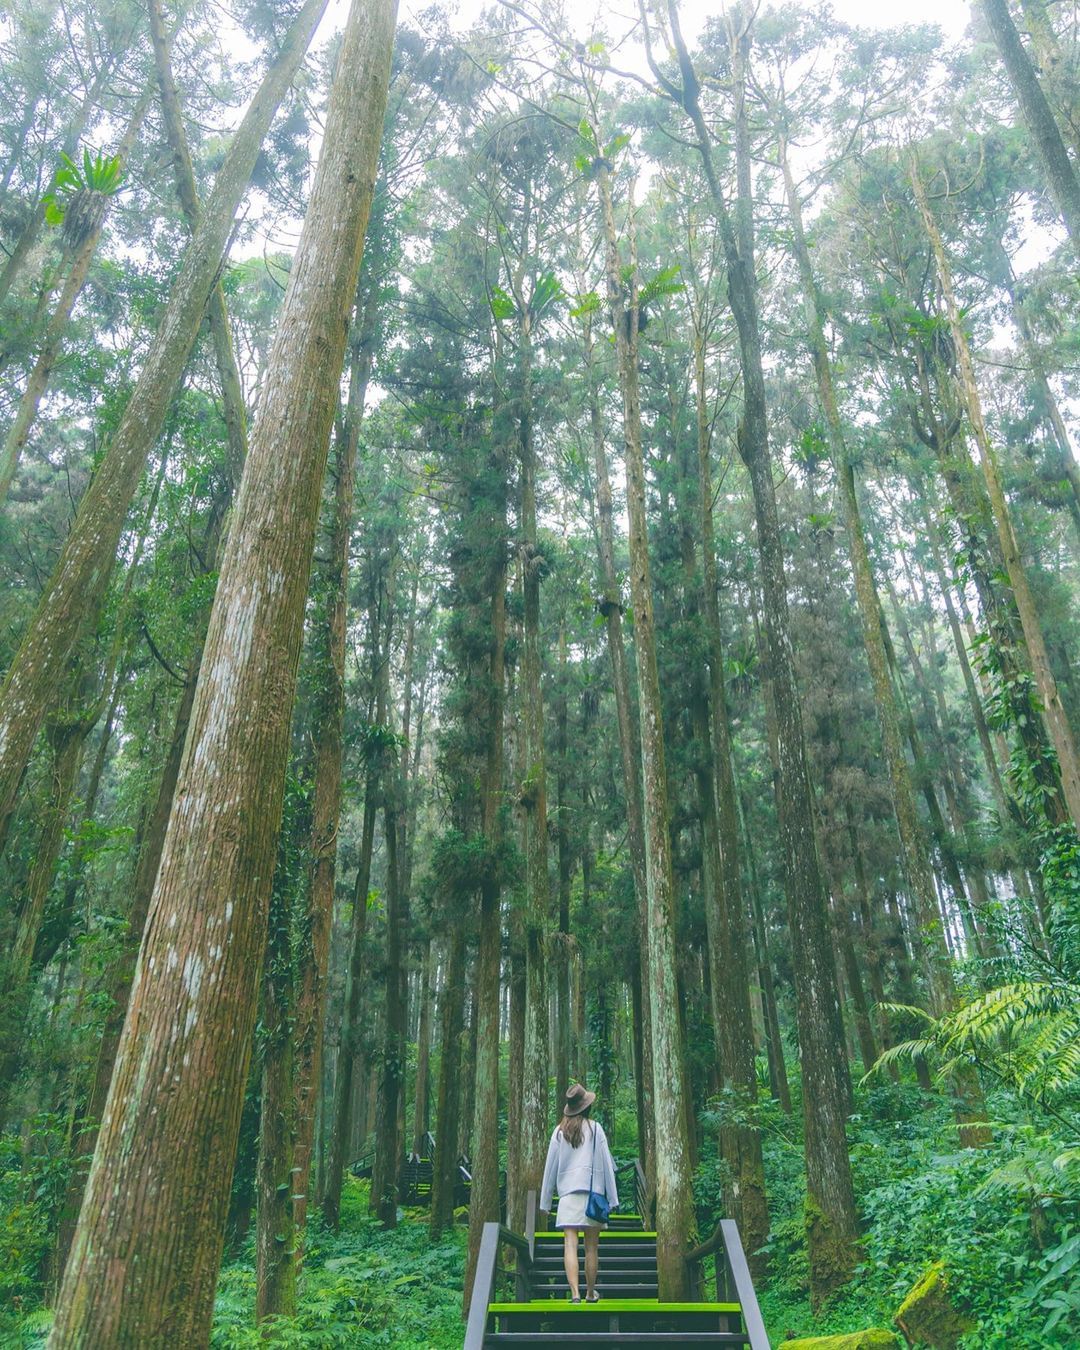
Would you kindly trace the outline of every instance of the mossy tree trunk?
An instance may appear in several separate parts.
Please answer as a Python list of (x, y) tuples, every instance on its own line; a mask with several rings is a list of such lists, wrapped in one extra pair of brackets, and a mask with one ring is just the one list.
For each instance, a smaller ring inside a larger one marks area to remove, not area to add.
[(104, 1118), (50, 1338), (53, 1347), (202, 1344), (208, 1339), (256, 1008), (257, 972), (264, 943), (302, 626), (330, 429), (382, 135), (395, 17), (393, 0), (372, 4), (355, 1), (345, 28), (311, 200), (281, 311), (241, 490), (221, 569), (180, 777)]

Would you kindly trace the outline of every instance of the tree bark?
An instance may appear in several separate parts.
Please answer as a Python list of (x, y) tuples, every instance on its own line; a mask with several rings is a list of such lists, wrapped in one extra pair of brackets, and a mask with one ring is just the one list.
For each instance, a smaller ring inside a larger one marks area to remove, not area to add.
[(845, 1129), (845, 1105), (851, 1097), (828, 916), (828, 905), (814, 833), (813, 802), (791, 640), (786, 580), (768, 437), (767, 409), (758, 322), (753, 236), (749, 134), (745, 106), (745, 84), (750, 42), (749, 21), (742, 10), (731, 18), (731, 48), (734, 76), (737, 193), (734, 212), (729, 212), (712, 156), (712, 140), (699, 103), (700, 84), (681, 34), (675, 0), (668, 0), (668, 15), (678, 57), (681, 87), (667, 86), (693, 124), (727, 263), (728, 293), (738, 332), (745, 407), (738, 437), (738, 450), (749, 473), (754, 503), (770, 675), (775, 687), (776, 725), (779, 748), (777, 783), (779, 821), (791, 931), (801, 956), (794, 966), (797, 1019), (802, 1059), (807, 1188), (807, 1228), (812, 1303), (817, 1306), (849, 1278), (857, 1258), (857, 1221)]
[(489, 857), (479, 899), (479, 945), (476, 967), (477, 1044), (472, 1118), (473, 1126), (472, 1179), (469, 1203), (469, 1245), (464, 1284), (464, 1311), (469, 1306), (484, 1223), (500, 1218), (498, 1162), (498, 1124), (500, 975), (502, 947), (500, 855), (502, 843), (501, 809), (504, 773), (504, 736), (507, 557), (506, 542), (506, 467), (497, 451), (491, 468), (498, 477), (498, 487), (492, 487), (493, 514), (487, 588), (490, 596), (490, 649), (488, 658), (485, 729), (486, 749), (481, 807), (483, 832)]
[(256, 1007), (256, 975), (264, 941), (308, 578), (336, 391), (373, 189), (389, 76), (396, 7), (356, 1), (349, 14), (330, 100), (325, 140), (270, 359), (260, 409), (220, 576), (178, 787), (107, 1105), (49, 1343), (56, 1346), (205, 1344), (209, 1331)]
[[(702, 782), (703, 797), (715, 815), (715, 852), (711, 862), (716, 871), (721, 969), (713, 961), (712, 974), (717, 998), (727, 1021), (725, 1076), (752, 1104), (758, 1098), (751, 1005), (745, 906), (740, 863), (738, 815), (725, 680), (713, 514), (713, 488), (710, 455), (711, 438), (706, 400), (704, 334), (700, 330), (695, 337), (695, 384), (698, 503), (702, 552), (701, 605), (707, 648), (708, 670), (707, 706), (698, 733), (708, 757), (708, 783)], [(760, 1278), (766, 1274), (766, 1261), (762, 1253), (770, 1228), (760, 1133), (750, 1126), (730, 1130), (728, 1148), (733, 1206), (753, 1272)]]
[[(1074, 826), (1080, 829), (1080, 753), (1054, 678), (1035, 601), (1024, 566), (1001, 481), (996, 454), (986, 428), (973, 364), (952, 281), (952, 274), (938, 227), (931, 211), (917, 163), (909, 164), (909, 176), (918, 209), (931, 245), (946, 307), (959, 368), (960, 383), (968, 416), (979, 453), (999, 542), (1028, 650), (1046, 727), (1058, 758), (1062, 789)], [(1004, 0), (981, 0), (987, 12), (1004, 6)], [(1074, 243), (1080, 248), (1080, 190), (1078, 186), (1078, 217)]]
[[(323, 1198), (323, 1220), (335, 1232), (340, 1221), (340, 1204), (347, 1148), (357, 1132), (357, 1087), (362, 1085), (362, 1076), (356, 1075), (366, 990), (364, 963), (368, 916), (368, 901), (381, 773), (381, 759), (377, 752), (368, 761), (365, 783), (360, 853), (353, 893), (352, 920), (337, 1069), (335, 1077), (326, 1186)], [(371, 581), (368, 612), (368, 630), (371, 647), (371, 674), (373, 686), (373, 711), (375, 726), (383, 726), (386, 718), (385, 685), (377, 678), (381, 661), (389, 660), (387, 635), (386, 651), (382, 650), (380, 610), (378, 599), (379, 573)], [(365, 1129), (357, 1146), (362, 1147)]]
[(648, 949), (648, 892), (641, 790), (641, 747), (639, 729), (632, 704), (624, 635), (622, 594), (615, 566), (613, 503), (591, 328), (584, 330), (590, 419), (597, 490), (597, 511), (602, 591), (598, 606), (605, 623), (608, 651), (612, 666), (612, 681), (627, 809), (628, 843), (635, 891), (638, 969), (634, 979), (635, 996), (639, 1001), (640, 1052), (636, 1085), (640, 1096), (639, 1151), (649, 1190), (654, 1193), (656, 1160)]
[(697, 1232), (691, 1181), (692, 1166), (676, 962), (675, 899), (668, 808), (668, 791), (649, 552), (638, 367), (638, 324), (636, 258), (632, 258), (630, 303), (625, 305), (609, 170), (602, 159), (597, 161), (597, 182), (603, 214), (608, 302), (615, 336), (622, 396), (631, 581), (641, 733), (641, 767), (647, 906), (648, 989), (653, 1062), (653, 1106), (655, 1138), (665, 1143), (656, 1149), (656, 1208), (659, 1297), (678, 1302), (690, 1294), (685, 1252)]
[(445, 1228), (452, 1223), (454, 1188), (457, 1172), (459, 1121), (461, 1102), (459, 1078), (464, 1011), (466, 955), (464, 925), (456, 922), (451, 929), (443, 987), (440, 1000), (441, 1038), (440, 1068), (436, 1112), (436, 1154), (431, 1198), (430, 1233), (432, 1240), (437, 1240)]
[(1020, 110), (1046, 174), (1048, 187), (1062, 217), (1075, 249), (1080, 250), (1080, 183), (1061, 136), (1060, 130), (1036, 74), (1034, 65), (1023, 44), (1009, 11), (1007, 0), (980, 0), (980, 6), (999, 51)]

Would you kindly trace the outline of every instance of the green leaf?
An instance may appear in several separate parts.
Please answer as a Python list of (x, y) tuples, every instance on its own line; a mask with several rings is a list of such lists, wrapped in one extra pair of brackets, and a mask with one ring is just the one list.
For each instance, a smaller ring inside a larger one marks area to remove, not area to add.
[(681, 271), (681, 264), (675, 264), (660, 270), (640, 288), (638, 300), (640, 308), (661, 297), (676, 294), (685, 291), (685, 285), (675, 280)]
[(575, 297), (576, 303), (569, 311), (570, 318), (577, 318), (594, 313), (600, 308), (600, 300), (596, 291), (590, 291)]
[(554, 305), (565, 298), (565, 292), (561, 284), (552, 272), (545, 272), (538, 277), (535, 284), (529, 306), (530, 311), (535, 317), (539, 317)]
[(503, 320), (511, 318), (517, 313), (517, 307), (512, 297), (499, 285), (493, 285), (491, 292), (491, 309), (496, 320)]

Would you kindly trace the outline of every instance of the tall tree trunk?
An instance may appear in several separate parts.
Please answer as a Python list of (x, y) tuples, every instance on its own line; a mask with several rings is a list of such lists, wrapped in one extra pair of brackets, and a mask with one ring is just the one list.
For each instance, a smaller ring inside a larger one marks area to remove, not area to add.
[(235, 134), (204, 213), (188, 247), (155, 338), (133, 392), (81, 502), (61, 555), (0, 689), (0, 850), (4, 845), (18, 789), (49, 703), (56, 695), (73, 649), (99, 612), (110, 580), (127, 510), (191, 352), (241, 198), (245, 192), (263, 140), (277, 108), (299, 66), (327, 0), (306, 0)]
[[(294, 1037), (294, 1212), (298, 1237), (298, 1257), (302, 1262), (303, 1234), (306, 1225), (318, 1088), (321, 1078), (330, 943), (337, 869), (337, 843), (342, 791), (342, 758), (349, 558), (360, 424), (370, 370), (375, 306), (372, 297), (365, 306), (356, 305), (360, 321), (350, 339), (350, 383), (343, 435), (338, 439), (323, 605), (317, 655), (319, 695), (313, 717), (311, 734), (315, 752), (310, 874), (297, 958), (297, 992)], [(360, 903), (366, 908), (366, 889)]]
[(9, 1092), (23, 1059), (24, 1025), (30, 1004), (34, 955), (45, 909), (63, 843), (84, 745), (90, 730), (83, 711), (62, 709), (51, 719), (47, 729), (49, 755), (48, 800), (40, 814), (40, 830), (11, 949), (0, 961), (0, 1126), (6, 1121)]
[(857, 1221), (844, 1121), (850, 1086), (828, 918), (828, 904), (815, 839), (812, 798), (792, 646), (782, 543), (776, 504), (758, 318), (753, 238), (749, 135), (745, 106), (745, 84), (750, 42), (749, 19), (742, 9), (731, 18), (731, 46), (734, 71), (737, 189), (734, 217), (729, 211), (713, 161), (711, 137), (699, 103), (700, 84), (681, 33), (675, 0), (668, 0), (668, 15), (678, 57), (681, 87), (667, 86), (693, 124), (727, 262), (728, 293), (738, 332), (745, 407), (738, 437), (738, 450), (749, 473), (754, 502), (769, 664), (776, 695), (776, 727), (780, 750), (777, 780), (779, 819), (791, 932), (799, 935), (801, 959), (794, 966), (797, 1019), (802, 1060), (811, 1299), (815, 1307), (849, 1278), (857, 1258)]
[(454, 1189), (457, 1173), (459, 1115), (462, 1103), (459, 1080), (465, 992), (466, 954), (464, 924), (452, 924), (440, 1004), (441, 1035), (440, 1062), (436, 1112), (436, 1141), (435, 1164), (431, 1196), (430, 1233), (432, 1240), (437, 1240), (452, 1221)]
[(526, 1006), (521, 1133), (521, 1184), (524, 1191), (539, 1191), (545, 1159), (550, 1104), (547, 970), (550, 899), (546, 770), (544, 740), (542, 661), (540, 642), (540, 585), (543, 560), (537, 543), (537, 467), (532, 408), (532, 319), (526, 310), (519, 329), (520, 387), (519, 429), (521, 465), (521, 570), (523, 599), (522, 718), (524, 734), (524, 756), (519, 794), (524, 816), (527, 905), (525, 913)]
[(903, 870), (915, 903), (926, 956), (931, 1009), (939, 1016), (950, 1009), (955, 999), (950, 962), (937, 905), (928, 843), (918, 816), (910, 772), (901, 737), (900, 722), (885, 647), (884, 622), (859, 507), (854, 474), (836, 398), (831, 364), (824, 332), (825, 311), (814, 274), (803, 225), (801, 204), (788, 159), (786, 137), (780, 136), (778, 154), (788, 202), (792, 245), (801, 279), (808, 340), (835, 473), (852, 569), (864, 648), (868, 663), (900, 845)]
[(636, 903), (638, 967), (634, 980), (635, 997), (640, 1000), (640, 1060), (636, 1085), (641, 1100), (638, 1147), (650, 1192), (655, 1190), (655, 1122), (653, 1104), (653, 1084), (648, 943), (648, 898), (644, 827), (641, 794), (641, 756), (640, 735), (631, 700), (629, 674), (622, 623), (623, 605), (615, 564), (612, 493), (591, 328), (586, 317), (585, 343), (590, 419), (597, 490), (597, 511), (602, 590), (598, 606), (605, 623), (627, 807), (628, 840)]
[[(706, 636), (709, 680), (705, 713), (698, 735), (709, 754), (708, 773), (711, 782), (702, 784), (706, 801), (712, 794), (716, 821), (716, 846), (712, 864), (717, 870), (721, 972), (713, 962), (713, 980), (721, 984), (720, 1002), (727, 1022), (725, 1076), (752, 1104), (757, 1098), (757, 1092), (745, 904), (741, 874), (738, 814), (725, 679), (713, 513), (713, 488), (710, 455), (710, 430), (706, 397), (704, 333), (699, 331), (695, 338), (695, 389), (698, 502), (702, 551), (701, 610)], [(766, 1262), (762, 1253), (770, 1227), (766, 1196), (760, 1132), (747, 1126), (730, 1131), (729, 1152), (733, 1206), (754, 1273), (764, 1277)]]
[[(148, 8), (150, 32), (166, 137), (172, 156), (177, 193), (187, 225), (194, 236), (203, 215), (203, 206), (199, 198), (178, 95), (172, 71), (170, 44), (166, 35), (160, 0), (150, 0)], [(230, 477), (238, 483), (247, 448), (246, 412), (241, 381), (222, 284), (218, 280), (212, 288), (207, 306), (209, 324), (221, 388), (223, 412), (226, 430)]]
[(295, 1315), (297, 1291), (295, 1240), (293, 1160), (296, 1103), (293, 1078), (294, 1050), (292, 1028), (295, 994), (291, 931), (295, 898), (290, 892), (290, 869), (281, 865), (281, 858), (292, 842), (284, 839), (270, 902), (268, 930), (264, 963), (261, 1020), (263, 1036), (263, 1061), (260, 1096), (261, 1104), (255, 1186), (256, 1194), (256, 1321), (271, 1317)]
[(432, 981), (433, 946), (430, 938), (424, 943), (419, 1000), (419, 1017), (417, 1033), (417, 1062), (414, 1099), (414, 1110), (412, 1151), (421, 1156), (428, 1156), (426, 1136), (430, 1127), (430, 1053), (432, 1030), (432, 1006), (433, 1002)]
[(631, 584), (641, 731), (643, 824), (646, 864), (648, 983), (653, 1066), (653, 1107), (655, 1138), (664, 1144), (656, 1149), (656, 1206), (658, 1279), (661, 1299), (679, 1301), (690, 1294), (685, 1254), (696, 1230), (691, 1181), (692, 1165), (676, 961), (675, 898), (668, 809), (668, 793), (647, 526), (638, 367), (638, 324), (636, 258), (631, 258), (631, 302), (625, 306), (609, 170), (602, 159), (597, 161), (597, 183), (602, 205), (609, 309), (616, 339), (623, 410)]
[(486, 675), (485, 760), (482, 794), (482, 828), (489, 860), (479, 897), (479, 943), (476, 967), (477, 1044), (472, 1122), (473, 1145), (469, 1210), (469, 1248), (464, 1284), (464, 1308), (468, 1309), (484, 1223), (500, 1218), (498, 1163), (498, 1124), (500, 975), (502, 950), (501, 889), (498, 860), (502, 844), (501, 804), (503, 795), (507, 553), (506, 544), (506, 467), (497, 451), (491, 468), (498, 477), (498, 486), (491, 489), (494, 504), (487, 588), (490, 596), (490, 648)]
[(560, 628), (558, 644), (558, 690), (555, 709), (557, 766), (556, 791), (558, 898), (558, 942), (554, 963), (554, 1012), (553, 1055), (556, 1103), (562, 1102), (570, 1083), (570, 963), (569, 956), (570, 908), (573, 856), (568, 795), (568, 752), (567, 641), (564, 623)]
[[(378, 1053), (379, 1075), (376, 1110), (375, 1158), (370, 1201), (372, 1211), (386, 1227), (396, 1227), (399, 1176), (404, 1154), (401, 1108), (404, 1085), (407, 999), (406, 945), (409, 908), (401, 886), (400, 829), (402, 790), (399, 753), (395, 743), (388, 748), (383, 797), (386, 852), (386, 926), (383, 1039)], [(389, 643), (386, 660), (381, 663), (379, 679), (387, 686), (382, 698), (389, 712), (391, 704), (389, 689)]]
[[(6, 499), (61, 349), (74, 306), (87, 280), (108, 209), (109, 198), (93, 193), (92, 212), (77, 245), (66, 259), (68, 270), (60, 296), (45, 328), (36, 359), (0, 452), (0, 504)], [(138, 100), (116, 152), (116, 158), (122, 166), (129, 157), (151, 99), (152, 90), (148, 88)]]
[(1010, 83), (1047, 178), (1047, 185), (1062, 217), (1075, 249), (1080, 250), (1080, 183), (1061, 136), (1060, 130), (1036, 74), (1035, 67), (1025, 48), (1009, 11), (1008, 0), (980, 0), (980, 6), (1000, 53)]
[[(330, 1127), (326, 1185), (323, 1197), (323, 1215), (326, 1225), (336, 1232), (340, 1219), (340, 1204), (347, 1149), (360, 1133), (360, 1147), (367, 1133), (355, 1130), (359, 1113), (356, 1089), (364, 1087), (362, 1076), (356, 1074), (366, 990), (364, 962), (368, 915), (368, 900), (381, 775), (381, 759), (377, 753), (369, 758), (366, 774), (359, 860), (354, 886), (350, 940), (342, 1014), (340, 1042)], [(372, 678), (374, 689), (373, 714), (376, 727), (384, 724), (387, 710), (381, 696), (386, 688), (378, 678), (379, 664), (390, 656), (381, 649), (381, 625), (378, 599), (379, 575), (374, 576), (369, 597), (368, 623)]]
[(735, 788), (743, 848), (747, 861), (753, 937), (758, 967), (766, 1032), (766, 1047), (769, 1070), (771, 1094), (787, 1115), (791, 1115), (792, 1107), (779, 1020), (774, 976), (769, 952), (753, 841), (746, 824), (746, 808), (742, 789)]
[(208, 1338), (256, 1007), (256, 976), (263, 947), (305, 602), (333, 409), (373, 188), (388, 85), (395, 16), (394, 2), (357, 3), (350, 10), (330, 99), (325, 140), (271, 355), (255, 431), (215, 598), (188, 740), (113, 1079), (50, 1340), (53, 1347), (200, 1344)]
[[(99, 101), (116, 66), (127, 54), (135, 32), (131, 29), (119, 43), (113, 56), (102, 63), (70, 123), (60, 148), (61, 164), (64, 156), (71, 157), (75, 156), (91, 115), (99, 107)], [(32, 255), (45, 220), (45, 204), (39, 200), (33, 206), (26, 224), (0, 272), (0, 305), (4, 302)], [(3, 344), (0, 342), (0, 366), (3, 366)]]
[[(1043, 718), (1058, 758), (1063, 792), (1074, 826), (1080, 829), (1080, 754), (1054, 678), (1035, 601), (1023, 563), (1000, 477), (996, 455), (986, 428), (971, 355), (952, 282), (952, 274), (938, 227), (931, 211), (916, 161), (909, 164), (909, 179), (932, 250), (946, 306), (959, 368), (961, 389), (980, 458), (1001, 549), (1032, 665), (1032, 670), (1043, 707)], [(1077, 231), (1072, 238), (1080, 248), (1080, 187), (1073, 178), (1077, 194)], [(981, 0), (987, 13), (1004, 7), (1004, 0)]]

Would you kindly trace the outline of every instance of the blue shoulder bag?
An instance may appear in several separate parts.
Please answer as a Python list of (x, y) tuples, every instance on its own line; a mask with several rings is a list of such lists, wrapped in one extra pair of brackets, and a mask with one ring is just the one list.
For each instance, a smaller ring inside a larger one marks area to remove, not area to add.
[(605, 1194), (594, 1192), (592, 1188), (596, 1145), (596, 1127), (593, 1123), (592, 1130), (593, 1142), (590, 1172), (590, 1182), (588, 1198), (585, 1210), (586, 1218), (597, 1223), (606, 1223), (609, 1218), (611, 1206)]

